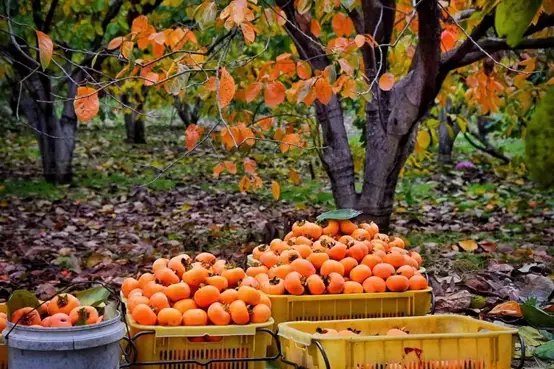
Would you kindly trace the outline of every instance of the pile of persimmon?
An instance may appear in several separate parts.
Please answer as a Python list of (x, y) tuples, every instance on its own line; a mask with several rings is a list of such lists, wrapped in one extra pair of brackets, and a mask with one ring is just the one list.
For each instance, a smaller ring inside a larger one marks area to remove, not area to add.
[(257, 280), (263, 292), (270, 295), (341, 294), (387, 292), (402, 292), (408, 290), (421, 290), (427, 288), (428, 284), (427, 280), (420, 272), (423, 261), (419, 254), (405, 249), (405, 243), (400, 237), (390, 237), (379, 232), (378, 226), (374, 223), (362, 223), (358, 225), (349, 220), (329, 220), (325, 227), (306, 221), (296, 222), (289, 233), (282, 239), (275, 239), (268, 245), (261, 245), (255, 248), (252, 255), (258, 263), (247, 268), (246, 274)]
[(123, 283), (121, 289), (125, 297), (128, 311), (136, 322), (142, 325), (180, 326), (228, 325), (233, 324), (265, 323), (271, 318), (271, 303), (267, 295), (259, 290), (260, 284), (253, 276), (248, 276), (242, 268), (231, 266), (226, 261), (217, 259), (213, 254), (204, 252), (193, 258), (185, 254), (178, 255), (170, 259), (160, 258), (152, 264), (152, 273), (144, 273), (137, 279), (128, 277)]
[[(320, 328), (318, 327), (315, 332), (314, 336), (319, 337), (338, 337), (361, 336), (370, 336), (362, 331), (352, 328), (342, 329), (344, 330), (338, 330), (330, 328)], [(387, 336), (402, 336), (407, 335), (410, 333), (403, 328), (391, 328), (384, 334)]]
[[(80, 301), (73, 295), (67, 293), (56, 296), (50, 300), (45, 302), (36, 309), (30, 307), (26, 307), (16, 310), (11, 314), (10, 321), (15, 324), (34, 327), (51, 328), (69, 327), (81, 325), (89, 325), (99, 323), (103, 320), (103, 316), (100, 315), (95, 307), (89, 306), (81, 306)], [(0, 326), (1, 324), (4, 317), (0, 316)]]

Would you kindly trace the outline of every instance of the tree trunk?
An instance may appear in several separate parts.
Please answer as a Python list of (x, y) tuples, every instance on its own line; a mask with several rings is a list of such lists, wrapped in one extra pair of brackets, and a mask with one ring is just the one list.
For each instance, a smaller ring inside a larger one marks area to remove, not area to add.
[(199, 97), (195, 97), (193, 104), (189, 104), (183, 101), (177, 96), (174, 101), (174, 106), (179, 116), (183, 122), (186, 128), (191, 124), (196, 124), (200, 118), (199, 113), (200, 106), (201, 100)]
[(135, 144), (146, 144), (145, 133), (145, 128), (144, 121), (142, 117), (133, 112), (131, 113), (126, 113), (124, 116), (127, 138), (125, 142)]
[(439, 129), (439, 164), (442, 165), (452, 164), (452, 153), (454, 145), (456, 138), (460, 131), (459, 127), (456, 123), (452, 124), (448, 117), (446, 121), (442, 120)]

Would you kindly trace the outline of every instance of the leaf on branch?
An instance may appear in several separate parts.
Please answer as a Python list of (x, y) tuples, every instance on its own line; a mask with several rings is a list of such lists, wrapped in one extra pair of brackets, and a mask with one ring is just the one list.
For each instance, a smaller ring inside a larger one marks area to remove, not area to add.
[(246, 44), (250, 44), (254, 42), (256, 37), (255, 31), (253, 27), (248, 22), (244, 22), (240, 24), (240, 25)]
[(305, 61), (301, 60), (297, 62), (297, 71), (298, 77), (304, 80), (305, 80), (311, 77), (312, 73), (312, 71), (310, 65)]
[(298, 12), (300, 15), (304, 15), (305, 13), (309, 12), (312, 6), (313, 0), (298, 0), (296, 3), (296, 8)]
[(239, 134), (239, 138), (238, 143), (241, 147), (243, 147), (247, 150), (255, 144), (255, 139), (254, 141), (255, 136), (252, 130), (243, 123), (240, 123), (237, 127), (233, 127), (233, 128), (237, 128)]
[(352, 67), (345, 58), (340, 58), (338, 61), (341, 68), (348, 76), (352, 76), (354, 73), (354, 71)]
[(117, 37), (116, 37), (109, 42), (107, 46), (107, 49), (110, 50), (114, 50), (120, 47), (124, 40), (125, 39), (121, 36)]
[(152, 72), (148, 72), (144, 78), (147, 79), (144, 81), (144, 85), (146, 86), (150, 86), (158, 82), (159, 78), (159, 74)]
[(231, 161), (224, 161), (224, 165), (226, 170), (231, 174), (236, 174), (237, 172), (237, 167), (235, 163)]
[(361, 34), (357, 34), (354, 40), (354, 41), (357, 47), (360, 48), (365, 44), (366, 40), (365, 36)]
[(256, 123), (265, 131), (269, 131), (273, 126), (274, 122), (274, 118), (272, 117), (267, 117), (262, 119), (261, 119)]
[(327, 80), (323, 78), (320, 78), (316, 81), (315, 86), (315, 91), (317, 99), (322, 103), (326, 105), (330, 102), (333, 95), (333, 93), (332, 88), (330, 84)]
[(46, 34), (42, 32), (37, 30), (36, 34), (38, 42), (39, 52), (39, 56), (42, 67), (44, 71), (50, 63), (53, 53), (53, 43), (50, 37)]
[(122, 43), (120, 51), (122, 56), (126, 59), (129, 59), (129, 55), (132, 53), (134, 45), (133, 41), (126, 41)]
[(273, 180), (272, 183), (272, 195), (275, 200), (278, 200), (280, 197), (280, 187), (279, 183)]
[(148, 31), (149, 26), (148, 23), (148, 19), (145, 15), (140, 15), (134, 19), (132, 23), (131, 32), (138, 34)]
[(300, 185), (301, 183), (301, 178), (299, 175), (293, 168), (289, 168), (289, 177), (294, 185)]
[(510, 47), (514, 47), (519, 43), (528, 27), (539, 10), (541, 5), (541, 0), (503, 0), (496, 6), (495, 17), (495, 27), (497, 32), (500, 37), (506, 37), (506, 41)]
[(225, 165), (224, 167), (223, 163), (219, 163), (214, 167), (213, 172), (214, 177), (218, 178), (223, 171), (225, 170)]
[(337, 37), (347, 36), (351, 35), (354, 31), (354, 25), (351, 19), (346, 15), (342, 13), (337, 13), (333, 18), (331, 24), (333, 30)]
[(300, 136), (296, 133), (292, 133), (290, 134), (286, 134), (281, 141), (280, 148), (281, 152), (284, 153), (290, 149), (291, 144), (295, 146), (299, 146), (300, 144)]
[(244, 162), (244, 171), (247, 173), (254, 175), (256, 174), (256, 161), (251, 159), (245, 159)]
[(250, 179), (246, 175), (242, 177), (239, 183), (239, 188), (240, 192), (247, 192), (250, 187), (251, 183)]
[(200, 127), (195, 124), (190, 124), (187, 128), (185, 132), (185, 145), (187, 149), (189, 152), (194, 149), (194, 148), (199, 140), (204, 130), (204, 128)]
[(447, 30), (443, 30), (441, 34), (441, 50), (442, 52), (446, 52), (454, 48), (456, 42), (455, 37), (453, 33)]
[(285, 98), (285, 94), (286, 88), (281, 82), (277, 81), (272, 81), (267, 83), (264, 90), (264, 99), (267, 106), (272, 108), (277, 106), (283, 102)]
[(98, 113), (99, 109), (99, 100), (97, 92), (94, 88), (84, 87), (78, 87), (77, 93), (75, 97), (74, 103), (74, 107), (77, 117), (80, 122), (85, 122), (90, 120), (95, 117)]
[(263, 87), (263, 83), (259, 82), (254, 82), (246, 89), (245, 96), (246, 102), (249, 103), (255, 100), (259, 95)]
[(220, 85), (219, 97), (221, 109), (229, 105), (233, 98), (235, 93), (235, 83), (233, 77), (227, 72), (226, 68), (222, 67), (220, 73), (220, 80), (219, 87)]
[(395, 82), (394, 79), (394, 75), (390, 73), (384, 73), (379, 79), (379, 87), (384, 91), (390, 91), (393, 87)]
[(199, 26), (202, 30), (215, 21), (217, 14), (217, 6), (215, 1), (205, 1), (195, 9), (194, 19)]
[(310, 31), (315, 37), (319, 37), (321, 34), (321, 26), (319, 22), (315, 19), (312, 19), (310, 25)]
[(253, 181), (252, 187), (255, 192), (258, 190), (263, 188), (263, 183), (262, 178), (256, 175), (254, 178), (254, 183)]

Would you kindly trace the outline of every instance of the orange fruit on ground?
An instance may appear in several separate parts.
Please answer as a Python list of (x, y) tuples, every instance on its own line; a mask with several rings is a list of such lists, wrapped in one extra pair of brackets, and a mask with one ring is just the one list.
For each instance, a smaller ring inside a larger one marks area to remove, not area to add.
[(415, 271), (415, 270), (412, 266), (408, 265), (403, 265), (396, 270), (396, 274), (402, 275), (408, 278), (409, 279), (414, 275)]
[(211, 264), (215, 262), (216, 261), (216, 257), (212, 254), (207, 252), (204, 252), (199, 254), (195, 257), (195, 261), (200, 262), (204, 264)]
[(344, 294), (363, 293), (364, 291), (362, 286), (363, 285), (359, 283), (354, 281), (346, 281), (344, 285), (344, 288), (343, 292)]
[(263, 283), (262, 283), (260, 287), (261, 291), (265, 293), (265, 294), (274, 295), (283, 295), (285, 292), (285, 283), (283, 279), (276, 277), (273, 278)]
[(138, 280), (139, 282), (139, 287), (144, 290), (145, 286), (150, 282), (155, 281), (156, 279), (154, 275), (150, 273), (145, 273), (141, 275)]
[(230, 324), (231, 320), (231, 315), (224, 307), (221, 303), (216, 302), (209, 306), (207, 312), (208, 318), (211, 323), (215, 325), (221, 325), (221, 326)]
[(327, 276), (331, 273), (337, 273), (341, 275), (342, 276), (344, 276), (344, 265), (338, 261), (334, 260), (326, 260), (321, 267), (320, 271), (320, 275), (323, 276)]
[(242, 268), (236, 267), (237, 268), (227, 269), (223, 271), (222, 276), (226, 278), (227, 279), (229, 288), (233, 288), (237, 287), (239, 282), (246, 276), (246, 274)]
[(178, 283), (181, 279), (172, 269), (165, 267), (167, 268), (162, 268), (158, 269), (155, 273), (155, 277), (158, 282), (165, 286), (169, 286), (169, 285)]
[(344, 277), (337, 273), (333, 272), (334, 273), (330, 273), (327, 277), (327, 292), (331, 294), (338, 294), (343, 292), (345, 285)]
[(366, 265), (362, 264), (359, 265), (352, 269), (349, 275), (351, 280), (361, 284), (369, 277), (372, 275), (371, 269)]
[(128, 297), (129, 293), (133, 290), (139, 288), (140, 288), (138, 280), (137, 280), (133, 278), (129, 278), (125, 279), (121, 287), (121, 290), (124, 296), (124, 297)]
[(67, 315), (76, 307), (80, 305), (79, 300), (74, 296), (70, 294), (60, 294), (51, 299), (48, 305), (48, 314), (53, 315), (57, 313), (63, 313)]
[(287, 275), (284, 281), (284, 286), (287, 292), (292, 295), (302, 295), (305, 291), (304, 284), (303, 286), (302, 280), (302, 276), (299, 272), (293, 271)]
[(49, 323), (49, 327), (72, 327), (72, 324), (71, 319), (68, 314), (62, 313), (57, 313), (50, 316)]
[(259, 274), (267, 274), (269, 269), (265, 266), (264, 265), (261, 265), (257, 266), (253, 266), (249, 267), (246, 271), (246, 275), (248, 276), (255, 277)]
[(290, 265), (292, 266), (293, 270), (301, 274), (302, 276), (307, 277), (316, 273), (316, 270), (314, 266), (308, 260), (299, 258), (293, 261), (292, 261)]
[(382, 259), (378, 255), (372, 254), (368, 254), (363, 258), (361, 263), (368, 266), (369, 268), (373, 269), (374, 266), (380, 263), (382, 263)]
[(322, 230), (322, 234), (324, 235), (333, 236), (337, 234), (339, 230), (339, 222), (336, 220), (328, 220), (327, 224)]
[(227, 279), (222, 276), (218, 275), (214, 275), (207, 278), (206, 277), (206, 282), (207, 284), (215, 287), (220, 291), (226, 290), (228, 286), (228, 282)]
[(243, 301), (248, 305), (258, 305), (261, 299), (261, 295), (260, 292), (256, 289), (252, 287), (248, 286), (243, 286), (238, 288), (238, 299)]
[(231, 316), (232, 321), (236, 324), (240, 324), (241, 325), (250, 323), (250, 315), (246, 305), (243, 300), (236, 300), (229, 305), (229, 309)]
[(179, 278), (182, 278), (182, 276), (186, 270), (189, 264), (190, 266), (191, 261), (189, 256), (185, 254), (181, 254), (174, 257), (170, 259), (167, 265), (167, 267), (168, 267), (176, 273)]
[(343, 259), (347, 256), (347, 253), (348, 249), (346, 245), (337, 241), (333, 244), (329, 244), (329, 248), (327, 252), (329, 256), (331, 259), (339, 261)]
[(132, 313), (132, 312), (136, 306), (140, 304), (144, 304), (148, 305), (150, 300), (148, 297), (140, 295), (141, 296), (134, 296), (130, 297), (127, 301), (127, 308), (130, 313)]
[(253, 287), (251, 288), (259, 289), (259, 283), (255, 278), (250, 276), (246, 276), (239, 284), (239, 287), (246, 286)]
[(402, 275), (394, 275), (387, 278), (386, 283), (388, 289), (393, 292), (401, 292), (405, 291), (409, 288), (410, 284), (409, 283), (409, 279)]
[(157, 317), (158, 324), (162, 326), (180, 326), (182, 322), (183, 318), (183, 314), (177, 309), (173, 308), (165, 308), (160, 310)]
[(342, 235), (342, 236), (338, 238), (338, 242), (343, 243), (348, 246), (356, 240), (350, 235)]
[(146, 305), (140, 304), (135, 307), (131, 315), (136, 322), (142, 325), (155, 325), (157, 321), (157, 315), (150, 307)]
[(86, 325), (95, 324), (99, 316), (98, 312), (95, 307), (89, 306), (80, 306), (75, 308), (71, 311), (69, 315), (70, 319), (72, 325), (76, 325), (80, 322), (84, 322)]
[(197, 309), (198, 307), (194, 300), (190, 298), (185, 299), (175, 302), (172, 307), (178, 310), (179, 310), (181, 314), (182, 314), (189, 310), (193, 309)]
[(409, 280), (409, 288), (412, 290), (422, 290), (427, 288), (428, 286), (428, 282), (426, 278), (421, 275), (413, 275)]
[[(394, 246), (390, 248), (390, 252), (394, 252), (399, 253), (403, 255), (409, 255), (409, 251), (398, 247)], [(390, 243), (389, 246), (391, 245)]]
[(143, 291), (143, 295), (149, 298), (156, 293), (165, 291), (165, 287), (153, 281), (152, 281), (148, 283), (144, 287)]
[(190, 296), (191, 292), (190, 287), (184, 282), (178, 282), (180, 283), (173, 284), (165, 288), (165, 294), (170, 300), (174, 302), (179, 300), (186, 299)]
[(193, 298), (197, 305), (202, 308), (207, 308), (213, 303), (218, 301), (220, 296), (220, 292), (218, 288), (214, 286), (208, 285), (198, 289), (195, 293)]
[(339, 221), (339, 225), (340, 231), (344, 234), (349, 235), (353, 233), (358, 227), (356, 224), (349, 220), (341, 220)]
[(34, 325), (40, 325), (41, 321), (40, 315), (38, 311), (30, 307), (25, 307), (17, 310), (12, 313), (10, 321), (13, 323), (17, 323), (21, 325), (29, 326)]
[(401, 329), (395, 328), (391, 328), (393, 329), (388, 330), (386, 334), (388, 336), (401, 336), (408, 335), (408, 333)]
[(350, 257), (347, 257), (339, 261), (344, 267), (344, 275), (349, 275), (352, 269), (358, 265), (358, 263), (354, 258)]
[(156, 313), (157, 313), (163, 309), (166, 308), (170, 307), (169, 300), (167, 296), (166, 296), (164, 292), (157, 292), (152, 295), (149, 300), (149, 304)]
[(405, 260), (404, 255), (401, 254), (396, 252), (392, 252), (390, 253), (385, 255), (383, 259), (384, 262), (390, 264), (395, 268), (399, 268), (405, 264)]
[(313, 295), (320, 295), (324, 293), (326, 289), (326, 288), (325, 284), (323, 280), (319, 275), (315, 274), (307, 278), (306, 283), (309, 292)]
[(365, 293), (370, 293), (385, 292), (386, 290), (386, 282), (382, 278), (375, 276), (371, 276), (364, 281), (362, 285)]
[(168, 266), (169, 260), (165, 258), (157, 258), (152, 265), (152, 270), (155, 272), (157, 270)]
[(220, 293), (219, 302), (220, 302), (224, 304), (229, 304), (238, 299), (238, 291), (235, 289), (228, 289)]
[(193, 268), (185, 272), (182, 277), (182, 280), (189, 285), (190, 288), (196, 288), (203, 284), (209, 276), (209, 271), (201, 267), (193, 267)]
[(263, 304), (260, 304), (253, 307), (250, 319), (251, 323), (264, 323), (268, 321), (271, 317), (271, 310), (268, 306)]
[(385, 280), (395, 273), (395, 268), (391, 265), (387, 263), (379, 263), (374, 266), (372, 270), (372, 274), (381, 278)]
[(329, 260), (329, 255), (325, 252), (316, 251), (311, 254), (307, 257), (307, 260), (314, 266), (316, 270), (319, 270), (324, 262), (328, 260)]
[(208, 323), (208, 318), (207, 314), (204, 310), (200, 309), (193, 309), (186, 311), (183, 315), (183, 322), (185, 326), (200, 326), (207, 325)]

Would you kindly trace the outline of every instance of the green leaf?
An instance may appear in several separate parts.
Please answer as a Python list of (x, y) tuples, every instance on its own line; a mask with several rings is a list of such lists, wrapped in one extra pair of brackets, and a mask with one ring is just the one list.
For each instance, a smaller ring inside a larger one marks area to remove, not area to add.
[(337, 210), (329, 211), (321, 214), (317, 217), (317, 221), (320, 222), (331, 219), (334, 220), (341, 220), (352, 219), (363, 213), (359, 211), (352, 209), (339, 209)]
[(554, 359), (554, 341), (550, 341), (538, 347), (535, 351), (535, 356), (541, 359)]
[(547, 313), (539, 308), (535, 306), (537, 300), (530, 298), (525, 303), (521, 304), (521, 308), (524, 318), (532, 327), (554, 328), (554, 316)]
[(105, 287), (99, 286), (101, 287), (96, 287), (81, 291), (75, 293), (75, 297), (80, 301), (81, 305), (86, 306), (91, 306), (95, 307), (106, 301), (110, 294), (110, 293)]
[(352, 10), (353, 7), (355, 3), (355, 0), (341, 0), (341, 4), (346, 8), (350, 10)]
[(35, 308), (39, 306), (40, 302), (32, 292), (25, 290), (15, 290), (11, 295), (7, 303), (8, 311), (8, 318), (10, 318), (12, 313), (19, 309), (26, 307), (30, 307)]
[(103, 320), (105, 321), (113, 319), (117, 317), (118, 312), (117, 305), (116, 303), (112, 301), (105, 306), (103, 316)]
[(539, 330), (540, 334), (545, 338), (548, 340), (554, 340), (554, 334), (546, 330)]
[(542, 0), (501, 0), (496, 8), (495, 21), (495, 27), (499, 36), (502, 37), (506, 37), (507, 44), (512, 47), (518, 45), (529, 25), (535, 16), (541, 5)]
[(523, 326), (518, 329), (518, 333), (523, 339), (527, 347), (536, 347), (541, 345), (546, 342), (546, 340), (537, 329), (529, 326)]
[(456, 118), (456, 122), (460, 128), (460, 129), (464, 134), (467, 130), (467, 120), (463, 117), (461, 116), (457, 116)]

